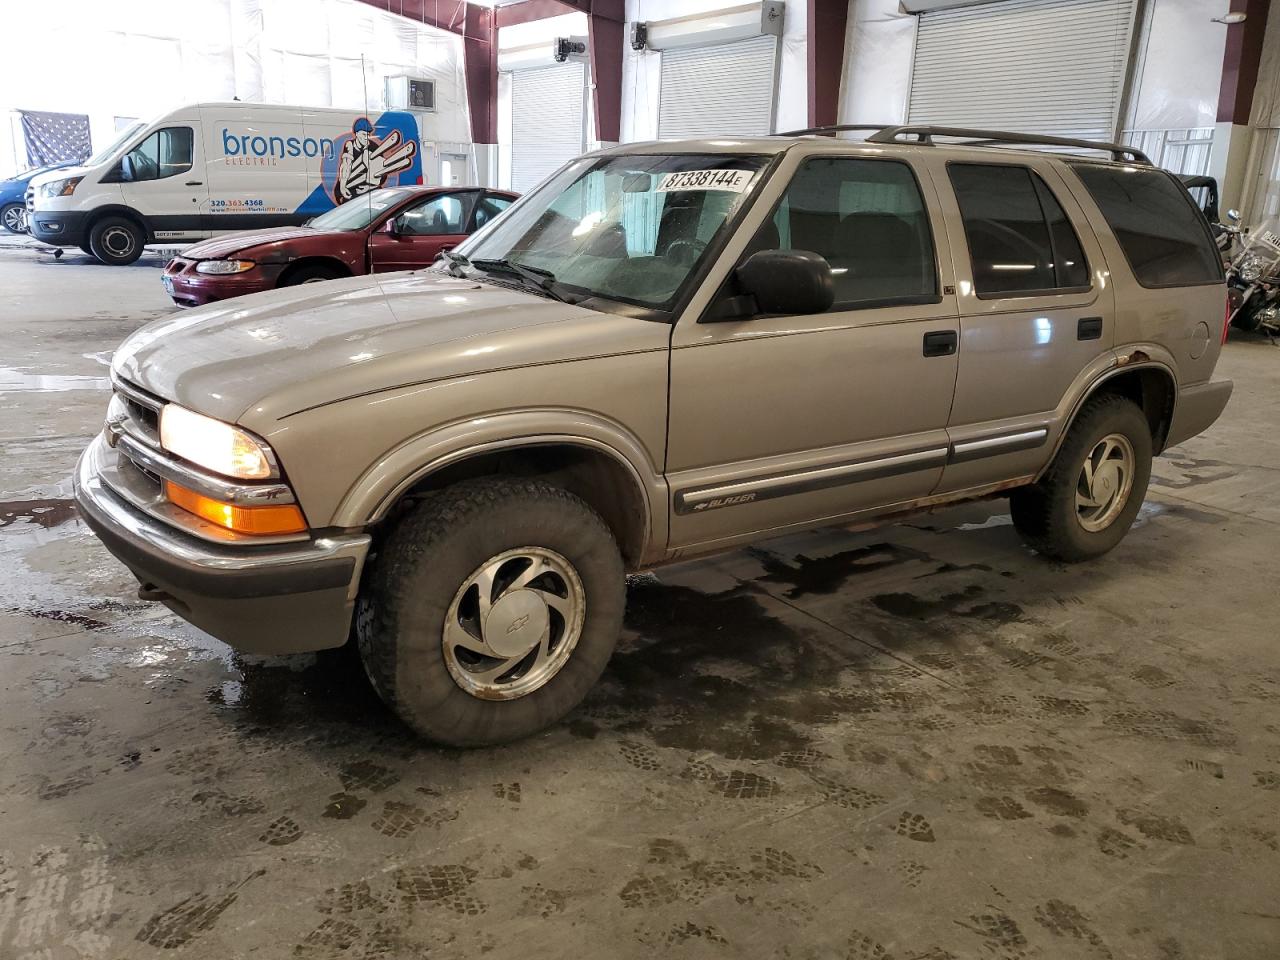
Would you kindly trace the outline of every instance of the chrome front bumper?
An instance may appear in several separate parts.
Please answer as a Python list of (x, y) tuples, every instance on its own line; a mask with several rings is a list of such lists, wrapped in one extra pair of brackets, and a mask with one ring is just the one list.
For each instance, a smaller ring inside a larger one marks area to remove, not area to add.
[(113, 555), (123, 562), (149, 591), (185, 619), (239, 650), (258, 653), (293, 653), (341, 646), (346, 641), (370, 536), (361, 534), (322, 537), (289, 543), (221, 545), (187, 534), (144, 512), (116, 493), (103, 479), (116, 455), (101, 434), (84, 450), (73, 481), (80, 515)]

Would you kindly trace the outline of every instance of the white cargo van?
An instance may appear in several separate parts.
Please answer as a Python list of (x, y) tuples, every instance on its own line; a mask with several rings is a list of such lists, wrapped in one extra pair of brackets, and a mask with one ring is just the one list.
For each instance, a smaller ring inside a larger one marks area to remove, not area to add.
[(150, 122), (132, 125), (112, 144), (79, 167), (64, 168), (34, 179), (27, 194), (30, 231), (38, 240), (58, 246), (77, 246), (105, 263), (121, 265), (136, 261), (146, 242), (193, 241), (226, 231), (298, 224), (347, 200), (382, 186), (423, 183), (420, 133), (414, 115), (395, 111), (366, 116), (356, 111), (225, 102), (182, 106)]

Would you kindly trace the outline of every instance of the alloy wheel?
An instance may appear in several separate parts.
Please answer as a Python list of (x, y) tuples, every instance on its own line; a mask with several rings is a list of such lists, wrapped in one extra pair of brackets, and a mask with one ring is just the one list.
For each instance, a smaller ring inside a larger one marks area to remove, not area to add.
[(1087, 532), (1099, 532), (1109, 527), (1122, 512), (1132, 492), (1136, 461), (1132, 444), (1124, 434), (1112, 433), (1102, 438), (1085, 458), (1078, 481), (1075, 501), (1078, 522)]
[(579, 639), (585, 617), (585, 590), (576, 571), (566, 558), (547, 548), (529, 546), (506, 551), (482, 563), (464, 582), (455, 595), (446, 616), (442, 638), (445, 663), (456, 684), (478, 699), (507, 700), (525, 696), (546, 685), (567, 663)]

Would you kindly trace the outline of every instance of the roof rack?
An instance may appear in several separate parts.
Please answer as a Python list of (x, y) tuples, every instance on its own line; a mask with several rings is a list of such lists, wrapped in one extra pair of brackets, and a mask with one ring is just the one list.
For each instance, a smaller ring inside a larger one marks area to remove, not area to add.
[(914, 136), (919, 144), (932, 145), (934, 136), (962, 138), (968, 140), (965, 146), (997, 146), (1020, 145), (1058, 146), (1109, 152), (1113, 160), (1152, 165), (1146, 154), (1137, 148), (1120, 144), (1099, 141), (978, 129), (920, 125), (838, 124), (789, 131), (775, 135), (787, 137), (810, 135), (832, 135), (839, 132), (874, 131), (866, 140), (873, 143), (894, 143), (904, 136)]
[(839, 124), (794, 130), (776, 134), (774, 136), (791, 137), (807, 135), (823, 135), (849, 131), (881, 131), (893, 126), (888, 124)]
[(1058, 146), (1101, 151), (1110, 153), (1113, 160), (1152, 165), (1146, 154), (1137, 148), (1121, 144), (1089, 140), (978, 129), (920, 125), (887, 126), (866, 139), (870, 143), (897, 143), (902, 136), (915, 136), (918, 143), (932, 145), (934, 136), (961, 138), (972, 140), (971, 146), (1024, 145)]

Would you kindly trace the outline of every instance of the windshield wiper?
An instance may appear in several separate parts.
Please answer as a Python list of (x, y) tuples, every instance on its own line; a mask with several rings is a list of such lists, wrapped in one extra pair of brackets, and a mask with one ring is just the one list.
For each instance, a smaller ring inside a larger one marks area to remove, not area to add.
[(572, 304), (576, 302), (574, 299), (556, 290), (556, 278), (554, 272), (505, 259), (477, 259), (468, 261), (470, 266), (487, 272), (501, 273), (519, 277), (537, 287), (547, 295), (561, 302)]
[(459, 277), (464, 276), (460, 268), (471, 266), (471, 261), (464, 255), (455, 252), (451, 250), (442, 250), (438, 255), (448, 263), (448, 270), (451, 275)]

